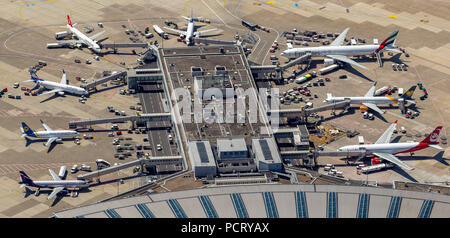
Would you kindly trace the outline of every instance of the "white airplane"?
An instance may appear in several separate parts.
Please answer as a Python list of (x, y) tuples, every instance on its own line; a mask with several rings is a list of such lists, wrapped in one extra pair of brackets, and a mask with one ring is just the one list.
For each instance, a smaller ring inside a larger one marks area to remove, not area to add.
[(63, 192), (67, 194), (67, 188), (82, 188), (90, 186), (85, 181), (81, 180), (62, 180), (53, 170), (49, 169), (49, 171), (53, 179), (53, 180), (38, 181), (34, 181), (23, 171), (19, 171), (21, 179), (19, 183), (21, 188), (25, 186), (33, 187), (37, 187), (36, 195), (38, 192), (41, 188), (53, 188), (52, 192), (49, 194), (48, 199), (52, 198), (59, 193)]
[(105, 31), (100, 32), (94, 35), (89, 37), (84, 34), (74, 27), (77, 23), (72, 24), (69, 15), (67, 15), (68, 23), (67, 25), (62, 27), (66, 28), (74, 35), (79, 39), (77, 40), (62, 40), (58, 42), (62, 43), (66, 43), (78, 45), (85, 45), (90, 49), (96, 53), (100, 53), (101, 51), (101, 47), (95, 39), (102, 35)]
[(366, 107), (371, 109), (381, 114), (386, 113), (376, 106), (379, 104), (387, 104), (398, 103), (401, 101), (405, 102), (409, 102), (413, 104), (416, 103), (412, 100), (410, 100), (415, 90), (416, 86), (413, 86), (400, 97), (384, 96), (374, 96), (376, 84), (375, 82), (374, 84), (366, 94), (362, 97), (333, 97), (331, 93), (327, 93), (327, 98), (322, 102), (327, 103), (335, 103), (344, 101), (349, 100), (351, 104), (361, 104)]
[(318, 56), (321, 57), (325, 57), (324, 62), (326, 64), (332, 64), (337, 61), (341, 61), (350, 64), (366, 69), (368, 68), (345, 56), (371, 55), (378, 54), (386, 50), (391, 51), (397, 53), (401, 53), (395, 45), (396, 38), (398, 34), (398, 30), (395, 31), (379, 45), (371, 44), (373, 45), (342, 45), (346, 37), (347, 33), (350, 28), (346, 28), (329, 46), (312, 47), (298, 48), (291, 48), (286, 50), (281, 53), (281, 55), (290, 59), (294, 59), (304, 55), (310, 52), (312, 57)]
[(60, 138), (72, 138), (78, 136), (79, 134), (78, 132), (71, 130), (53, 130), (48, 126), (41, 120), (40, 121), (41, 123), (45, 129), (45, 131), (37, 131), (37, 132), (33, 130), (23, 122), (22, 123), (22, 127), (20, 128), (22, 133), (22, 137), (26, 137), (26, 136), (34, 138), (48, 138), (48, 140), (44, 145), (47, 147), (54, 142), (59, 142), (63, 140)]
[(191, 12), (191, 17), (189, 18), (190, 17), (181, 16), (185, 19), (189, 21), (188, 26), (186, 31), (183, 31), (171, 28), (165, 27), (164, 28), (166, 29), (177, 33), (181, 35), (180, 36), (185, 38), (186, 40), (186, 44), (188, 45), (192, 45), (194, 42), (194, 38), (196, 37), (200, 37), (200, 34), (206, 33), (212, 31), (217, 30), (216, 28), (200, 31), (196, 31), (196, 27), (194, 25), (194, 21), (199, 19), (197, 18), (193, 18)]
[(25, 82), (34, 82), (38, 85), (42, 85), (45, 88), (51, 90), (49, 91), (38, 95), (44, 95), (49, 94), (56, 93), (61, 96), (63, 96), (65, 92), (71, 93), (77, 95), (87, 95), (88, 93), (86, 90), (80, 87), (69, 85), (68, 84), (66, 77), (65, 71), (63, 69), (62, 71), (63, 75), (60, 83), (53, 82), (40, 79), (32, 68), (30, 68), (29, 71), (31, 76), (30, 80), (24, 81)]
[(381, 136), (374, 144), (352, 145), (341, 147), (337, 151), (344, 152), (363, 152), (367, 155), (373, 155), (377, 156), (394, 164), (404, 169), (409, 170), (413, 169), (408, 166), (395, 156), (395, 154), (404, 153), (411, 153), (411, 156), (415, 150), (416, 151), (431, 147), (441, 150), (444, 150), (439, 146), (438, 137), (442, 126), (436, 127), (434, 131), (427, 137), (423, 141), (419, 142), (390, 143), (391, 138), (394, 131), (397, 125), (397, 121), (395, 121)]

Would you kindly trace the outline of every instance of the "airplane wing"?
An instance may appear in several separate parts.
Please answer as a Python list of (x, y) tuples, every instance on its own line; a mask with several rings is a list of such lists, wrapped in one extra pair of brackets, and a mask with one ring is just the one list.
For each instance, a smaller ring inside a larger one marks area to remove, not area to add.
[(56, 176), (56, 174), (53, 170), (49, 169), (49, 172), (52, 177), (54, 181), (61, 181), (61, 180), (57, 174)]
[(193, 34), (196, 35), (197, 37), (197, 35), (205, 33), (212, 31), (214, 31), (218, 29), (216, 28), (212, 28), (214, 29), (209, 29), (201, 31), (197, 31)]
[(375, 92), (376, 85), (376, 81), (374, 84), (365, 95), (364, 97), (373, 97)]
[(343, 43), (350, 28), (346, 28), (330, 45), (331, 46), (341, 46)]
[(68, 83), (67, 84), (66, 74), (64, 70), (61, 72), (63, 72), (62, 79), (61, 77), (61, 82), (59, 83), (67, 85)]
[(386, 113), (383, 111), (378, 107), (374, 104), (372, 103), (362, 103), (363, 105), (381, 114), (382, 114)]
[(46, 95), (54, 93), (60, 92), (64, 91), (61, 89), (54, 89), (40, 94), (38, 95)]
[(410, 170), (412, 170), (415, 169), (408, 166), (400, 160), (395, 156), (391, 154), (385, 153), (372, 153), (375, 155), (383, 159), (395, 164), (403, 169)]
[(98, 33), (94, 35), (89, 37), (91, 40), (94, 40), (100, 36), (105, 32), (105, 30), (103, 31)]
[(48, 197), (48, 201), (49, 200), (55, 196), (56, 195), (63, 190), (64, 190), (64, 187), (55, 187), (51, 193)]
[(54, 131), (52, 129), (41, 120), (40, 121), (41, 123), (46, 130), (47, 131)]
[(57, 137), (53, 137), (49, 138), (47, 142), (45, 144), (46, 148), (47, 147), (58, 139)]
[(397, 121), (395, 121), (395, 122), (391, 124), (375, 143), (376, 144), (380, 144), (389, 143), (391, 140), (392, 135), (395, 130), (397, 125)]
[(175, 32), (179, 34), (185, 35), (188, 33), (185, 31), (183, 31), (171, 28), (166, 27), (162, 27), (164, 28), (171, 31)]
[(327, 57), (350, 64), (361, 68), (368, 69), (368, 68), (358, 63), (353, 60), (350, 59), (345, 56), (341, 55), (326, 55), (326, 57)]

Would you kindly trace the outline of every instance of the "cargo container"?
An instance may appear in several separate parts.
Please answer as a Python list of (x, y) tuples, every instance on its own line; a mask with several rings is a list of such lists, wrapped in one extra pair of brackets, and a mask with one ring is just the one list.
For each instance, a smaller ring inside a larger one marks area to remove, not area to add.
[(258, 26), (259, 25), (254, 24), (244, 20), (242, 20), (242, 25), (252, 30), (253, 31), (255, 31)]
[(157, 34), (161, 36), (162, 38), (167, 39), (168, 39), (168, 35), (158, 26), (157, 25), (153, 25), (153, 28)]
[(305, 82), (313, 77), (312, 76), (311, 74), (307, 74), (299, 78), (297, 78), (295, 82), (298, 84)]
[(389, 91), (389, 87), (387, 86), (385, 86), (375, 91), (374, 96), (379, 96), (384, 94)]
[(67, 168), (64, 164), (62, 167), (61, 165), (58, 175), (59, 178), (64, 179), (67, 174)]
[(389, 165), (385, 163), (382, 163), (378, 164), (362, 167), (361, 170), (362, 173), (368, 173), (381, 170), (387, 168), (392, 167), (392, 165)]
[(333, 64), (328, 66), (324, 68), (323, 68), (318, 71), (319, 75), (323, 75), (332, 71), (340, 67), (339, 66), (338, 64)]
[(72, 34), (66, 31), (61, 31), (63, 32), (59, 32), (55, 33), (55, 39), (58, 40), (62, 39)]
[(364, 144), (364, 137), (362, 136), (358, 136), (358, 141), (360, 145)]

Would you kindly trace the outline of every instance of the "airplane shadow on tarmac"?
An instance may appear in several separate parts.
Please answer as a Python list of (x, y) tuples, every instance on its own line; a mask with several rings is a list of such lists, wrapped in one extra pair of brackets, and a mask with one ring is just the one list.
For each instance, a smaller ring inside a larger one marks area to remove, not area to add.
[[(47, 139), (37, 139), (31, 140), (30, 138), (26, 137), (25, 136), (26, 142), (25, 147), (27, 147), (32, 144), (40, 142), (44, 144), (49, 140)], [(57, 143), (58, 144), (63, 144), (64, 141), (73, 141), (76, 139), (72, 138), (65, 138), (60, 142), (56, 142), (56, 141), (52, 143), (49, 147), (47, 151), (47, 153), (49, 153), (53, 150)]]
[[(56, 195), (51, 205), (51, 207), (55, 206), (57, 204), (65, 197), (70, 196), (71, 192), (71, 191), (66, 192), (68, 193), (60, 193)], [(35, 195), (35, 191), (27, 187), (25, 187), (25, 193), (24, 198), (26, 198), (32, 195)], [(38, 196), (42, 196), (40, 195), (45, 194), (46, 196), (51, 195), (49, 194), (53, 191), (50, 189), (46, 189), (40, 191)], [(87, 193), (93, 191), (88, 188), (84, 188), (76, 191), (79, 193)]]

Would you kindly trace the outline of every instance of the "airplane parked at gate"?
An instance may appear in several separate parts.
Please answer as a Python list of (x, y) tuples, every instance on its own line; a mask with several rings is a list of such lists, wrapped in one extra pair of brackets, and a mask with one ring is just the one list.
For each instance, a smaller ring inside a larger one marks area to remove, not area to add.
[(49, 194), (48, 199), (52, 198), (56, 195), (60, 193), (66, 193), (68, 192), (67, 188), (83, 188), (89, 186), (87, 182), (82, 180), (62, 180), (53, 170), (49, 169), (49, 171), (53, 179), (54, 180), (36, 181), (32, 180), (24, 171), (19, 171), (21, 179), (19, 183), (21, 188), (25, 186), (33, 187), (37, 188), (36, 195), (38, 195), (41, 188), (51, 188), (52, 192)]
[(53, 130), (48, 126), (41, 120), (40, 119), (41, 124), (45, 127), (45, 131), (37, 131), (37, 132), (33, 130), (23, 122), (21, 127), (22, 137), (26, 137), (26, 136), (34, 138), (48, 138), (48, 140), (44, 145), (47, 147), (53, 143), (54, 142), (59, 142), (63, 140), (60, 138), (73, 138), (79, 135), (79, 133), (75, 131), (71, 130)]
[(329, 93), (327, 94), (327, 98), (322, 102), (327, 103), (335, 103), (344, 101), (349, 100), (351, 104), (361, 104), (368, 108), (369, 108), (383, 115), (385, 112), (380, 109), (377, 105), (381, 104), (404, 103), (409, 102), (415, 105), (415, 101), (411, 100), (411, 98), (414, 92), (416, 87), (415, 85), (406, 91), (403, 95), (399, 97), (385, 96), (374, 96), (376, 84), (375, 82), (374, 84), (366, 94), (362, 97), (334, 97)]
[(199, 19), (201, 17), (196, 18), (192, 17), (192, 13), (191, 12), (191, 17), (181, 16), (185, 19), (189, 21), (188, 26), (186, 31), (183, 31), (171, 28), (165, 27), (164, 28), (173, 32), (180, 34), (180, 36), (185, 38), (187, 46), (188, 45), (192, 45), (194, 42), (194, 38), (199, 37), (200, 37), (200, 33), (201, 34), (212, 31), (217, 30), (217, 28), (210, 29), (201, 31), (196, 31), (197, 27), (194, 25), (194, 21)]
[(45, 89), (49, 89), (50, 91), (40, 94), (38, 95), (45, 95), (49, 94), (56, 93), (61, 96), (63, 96), (65, 92), (71, 93), (77, 95), (85, 95), (90, 94), (86, 90), (80, 87), (69, 85), (67, 80), (66, 78), (66, 74), (64, 70), (62, 70), (63, 76), (62, 74), (61, 82), (59, 83), (44, 80), (39, 78), (36, 73), (31, 67), (29, 70), (31, 76), (30, 80), (24, 81), (27, 82), (33, 82), (37, 84), (38, 86), (42, 85)]
[(100, 32), (92, 36), (87, 36), (74, 27), (77, 23), (72, 24), (69, 15), (67, 15), (68, 24), (65, 26), (63, 26), (63, 28), (67, 28), (70, 32), (78, 38), (77, 40), (62, 40), (57, 42), (60, 43), (65, 43), (82, 46), (80, 45), (85, 45), (90, 49), (96, 53), (101, 53), (101, 47), (98, 43), (103, 40), (97, 41), (95, 39), (102, 35), (105, 31)]
[(395, 31), (379, 45), (375, 44), (369, 45), (342, 45), (346, 37), (347, 33), (350, 28), (346, 28), (330, 45), (326, 46), (315, 47), (293, 48), (288, 49), (282, 52), (281, 55), (290, 59), (294, 59), (304, 55), (310, 52), (312, 57), (318, 56), (321, 57), (325, 57), (324, 62), (326, 64), (332, 64), (339, 61), (363, 68), (366, 69), (368, 68), (364, 66), (347, 57), (347, 56), (370, 55), (377, 55), (384, 51), (391, 51), (397, 53), (402, 53), (395, 45), (396, 38), (398, 35), (398, 30)]
[(416, 151), (431, 147), (441, 150), (444, 149), (437, 144), (439, 144), (438, 139), (442, 126), (436, 127), (430, 135), (420, 142), (410, 142), (394, 143), (390, 143), (391, 138), (395, 129), (397, 125), (397, 121), (395, 121), (381, 136), (374, 144), (353, 145), (343, 146), (338, 149), (339, 152), (363, 152), (367, 155), (373, 155), (377, 156), (394, 164), (404, 169), (409, 170), (414, 170), (408, 166), (395, 156), (395, 154), (404, 153), (411, 153), (411, 156), (415, 150)]

